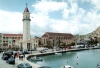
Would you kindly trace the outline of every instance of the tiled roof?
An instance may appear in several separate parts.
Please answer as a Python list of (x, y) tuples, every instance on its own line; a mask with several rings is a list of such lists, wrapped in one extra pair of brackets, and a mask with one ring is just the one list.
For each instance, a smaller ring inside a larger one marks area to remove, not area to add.
[(69, 33), (56, 33), (50, 32), (46, 32), (46, 34), (48, 34), (50, 36), (69, 36), (73, 37), (73, 35)]
[(41, 37), (49, 37), (47, 36), (49, 35), (45, 34)]
[(24, 11), (25, 12), (29, 12), (28, 7), (26, 7)]
[(3, 36), (23, 36), (23, 34), (3, 34)]
[(65, 36), (74, 37), (72, 34), (68, 33), (55, 33), (51, 32), (47, 32), (41, 37), (45, 37), (54, 36), (64, 36), (67, 37)]

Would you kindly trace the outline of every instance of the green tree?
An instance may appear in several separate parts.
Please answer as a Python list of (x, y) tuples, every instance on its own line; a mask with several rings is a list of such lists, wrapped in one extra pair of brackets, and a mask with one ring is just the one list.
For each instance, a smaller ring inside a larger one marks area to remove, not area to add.
[(74, 41), (73, 43), (69, 44), (70, 46), (74, 46), (75, 45)]
[(65, 48), (67, 46), (66, 43), (62, 42), (62, 45), (61, 46)]
[(88, 45), (93, 45), (98, 43), (98, 42), (97, 38), (94, 39), (90, 38), (89, 42), (88, 40)]
[(52, 48), (52, 42), (49, 40), (47, 40), (47, 46), (45, 47)]

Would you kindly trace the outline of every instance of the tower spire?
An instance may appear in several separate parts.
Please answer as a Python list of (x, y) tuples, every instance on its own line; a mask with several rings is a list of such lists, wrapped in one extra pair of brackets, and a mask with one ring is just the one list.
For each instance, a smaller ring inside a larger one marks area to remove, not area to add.
[(28, 7), (27, 6), (28, 6), (26, 2), (26, 6), (26, 7), (24, 11), (25, 12), (29, 12)]

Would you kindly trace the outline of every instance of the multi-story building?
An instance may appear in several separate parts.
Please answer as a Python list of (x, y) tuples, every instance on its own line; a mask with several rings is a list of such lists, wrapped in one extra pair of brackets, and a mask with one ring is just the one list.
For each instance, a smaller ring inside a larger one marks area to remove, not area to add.
[(0, 48), (2, 48), (3, 43), (3, 39), (2, 41), (3, 37), (1, 32), (0, 34)]
[[(49, 42), (49, 44), (54, 46), (56, 45), (63, 45), (63, 44), (67, 45), (73, 43), (75, 43), (75, 38), (72, 34), (66, 33), (59, 33), (47, 32), (40, 38), (36, 36), (34, 38), (30, 38), (32, 39), (28, 41), (33, 42), (29, 45), (31, 45), (31, 49), (35, 48), (33, 47), (38, 47), (44, 45), (46, 46)], [(5, 34), (1, 33), (0, 36), (0, 47), (7, 48), (11, 48), (17, 46), (20, 48), (23, 48), (23, 34)]]
[(0, 39), (1, 43), (0, 41), (0, 46), (4, 48), (10, 48), (18, 45), (15, 44), (18, 39), (22, 39), (23, 37), (23, 35), (21, 34), (5, 34), (1, 33), (0, 35)]
[(42, 36), (41, 41), (43, 45), (49, 45), (47, 44), (55, 46), (60, 45), (64, 45), (62, 44), (67, 45), (73, 43), (75, 43), (75, 38), (72, 34), (68, 33), (55, 33), (51, 32), (47, 32)]
[(33, 43), (31, 44), (35, 46), (33, 47), (39, 47), (41, 42), (41, 38), (40, 38), (36, 36), (33, 38)]

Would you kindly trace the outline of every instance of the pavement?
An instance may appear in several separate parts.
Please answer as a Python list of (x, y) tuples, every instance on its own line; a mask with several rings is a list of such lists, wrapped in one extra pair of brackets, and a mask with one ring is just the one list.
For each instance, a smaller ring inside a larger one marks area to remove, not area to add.
[(6, 63), (6, 61), (5, 60), (1, 60), (3, 59), (1, 58), (3, 53), (0, 53), (0, 68), (17, 68), (17, 64), (13, 65)]

